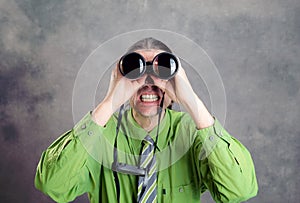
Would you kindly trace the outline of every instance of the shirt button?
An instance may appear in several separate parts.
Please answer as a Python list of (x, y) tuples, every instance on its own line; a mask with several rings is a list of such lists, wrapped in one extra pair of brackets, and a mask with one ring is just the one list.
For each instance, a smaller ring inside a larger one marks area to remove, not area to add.
[(185, 191), (184, 190), (181, 186), (179, 189), (180, 194), (181, 193)]
[(83, 129), (85, 129), (86, 128), (86, 124), (84, 124), (80, 127)]
[(90, 136), (93, 135), (93, 131), (88, 131), (88, 135)]
[(213, 141), (214, 139), (213, 135), (212, 137), (211, 135), (209, 138), (210, 141)]

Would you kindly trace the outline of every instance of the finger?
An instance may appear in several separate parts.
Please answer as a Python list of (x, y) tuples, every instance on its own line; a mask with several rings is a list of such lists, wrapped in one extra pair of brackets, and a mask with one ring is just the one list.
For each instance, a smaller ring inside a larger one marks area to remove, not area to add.
[(143, 75), (139, 78), (136, 80), (139, 82), (145, 84), (145, 83), (147, 76), (145, 73), (144, 75)]
[(164, 92), (173, 100), (176, 100), (175, 88), (174, 84), (174, 80), (167, 80), (169, 81), (163, 80), (156, 80), (156, 81), (155, 85), (157, 86)]
[(169, 95), (172, 100), (177, 101), (176, 90), (175, 84), (174, 80), (172, 80), (168, 82), (166, 90), (167, 94)]
[(116, 67), (114, 71), (115, 71), (116, 77), (118, 79), (122, 78), (123, 77), (124, 77), (121, 73), (117, 64)]
[(177, 79), (181, 78), (182, 79), (187, 80), (187, 78), (186, 73), (183, 67), (181, 66), (179, 66), (178, 71), (174, 78)]
[(117, 73), (116, 69), (113, 69), (112, 72), (111, 76), (112, 80), (116, 80), (117, 78)]
[(134, 84), (135, 90), (137, 90), (143, 86), (145, 84), (146, 76), (145, 75), (141, 77), (136, 80), (133, 80), (132, 83)]
[(160, 89), (164, 90), (166, 87), (166, 85), (168, 81), (167, 80), (163, 80), (155, 77), (150, 77), (153, 79), (154, 83), (154, 85), (158, 86)]

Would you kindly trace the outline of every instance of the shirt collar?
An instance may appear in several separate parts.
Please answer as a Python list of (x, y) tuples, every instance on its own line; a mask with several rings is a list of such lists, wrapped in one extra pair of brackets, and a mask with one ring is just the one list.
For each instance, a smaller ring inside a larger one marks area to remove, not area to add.
[[(137, 123), (133, 117), (132, 112), (132, 108), (128, 109), (130, 110), (125, 111), (122, 119), (120, 131), (127, 136), (128, 136), (133, 139), (141, 141), (149, 134), (154, 141), (156, 140), (157, 130), (157, 125), (152, 131), (148, 132), (144, 129)], [(167, 109), (159, 125), (159, 131), (157, 141), (157, 146), (159, 151), (163, 149), (165, 145), (167, 138), (168, 130), (167, 126), (171, 125), (170, 124), (170, 116), (168, 111)]]

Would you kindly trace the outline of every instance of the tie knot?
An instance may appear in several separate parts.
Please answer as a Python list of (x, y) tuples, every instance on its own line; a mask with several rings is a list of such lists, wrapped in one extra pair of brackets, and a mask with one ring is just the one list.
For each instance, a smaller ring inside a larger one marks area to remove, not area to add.
[(154, 145), (154, 140), (149, 136), (151, 135), (147, 135), (144, 139), (143, 142), (144, 140), (145, 144)]

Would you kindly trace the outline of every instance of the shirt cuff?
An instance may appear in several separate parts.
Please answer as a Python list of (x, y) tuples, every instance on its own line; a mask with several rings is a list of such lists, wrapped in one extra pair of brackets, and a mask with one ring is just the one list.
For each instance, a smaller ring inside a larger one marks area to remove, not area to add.
[(92, 117), (91, 112), (89, 112), (75, 125), (74, 130), (74, 135), (76, 138), (79, 137), (94, 137), (94, 135), (98, 135), (103, 131), (104, 127), (98, 125), (93, 121)]
[(80, 140), (80, 142), (85, 149), (91, 157), (100, 163), (102, 162), (102, 154), (103, 154), (101, 146), (105, 143), (105, 139), (103, 136), (103, 132), (105, 128), (99, 125), (93, 121), (92, 117), (91, 112), (88, 112), (75, 126), (73, 130), (74, 130), (74, 136), (75, 138)]
[(230, 144), (231, 136), (226, 131), (218, 120), (215, 117), (215, 121), (213, 125), (209, 127), (203, 129), (197, 130), (197, 136), (200, 141), (202, 144), (202, 148), (199, 155), (199, 159), (202, 160), (209, 156), (213, 151), (216, 147), (227, 146), (228, 148)]

